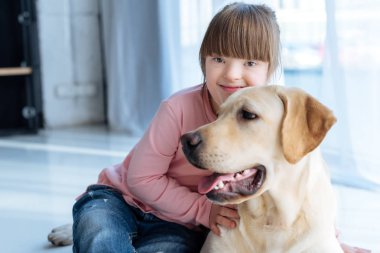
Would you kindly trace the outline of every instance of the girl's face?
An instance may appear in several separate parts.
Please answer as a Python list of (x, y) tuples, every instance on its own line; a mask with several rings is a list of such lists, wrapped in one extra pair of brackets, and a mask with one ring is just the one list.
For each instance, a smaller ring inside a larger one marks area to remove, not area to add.
[(226, 57), (217, 55), (206, 56), (205, 63), (205, 68), (206, 84), (211, 96), (212, 105), (214, 112), (218, 112), (220, 105), (226, 100), (229, 95), (241, 88), (253, 86), (261, 86), (266, 84), (268, 79), (268, 70), (269, 64), (266, 62), (255, 60), (248, 60), (237, 58)]

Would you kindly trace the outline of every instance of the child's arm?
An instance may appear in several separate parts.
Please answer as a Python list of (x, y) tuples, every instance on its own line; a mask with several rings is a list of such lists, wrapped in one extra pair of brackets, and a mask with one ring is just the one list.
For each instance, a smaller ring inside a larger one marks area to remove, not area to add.
[[(211, 204), (204, 195), (191, 191), (188, 187), (182, 186), (174, 179), (168, 176), (169, 166), (173, 166), (171, 163), (177, 152), (183, 152), (179, 149), (179, 142), (182, 131), (182, 123), (178, 116), (166, 102), (162, 103), (149, 128), (141, 140), (136, 146), (128, 167), (127, 174), (122, 176), (127, 185), (129, 191), (145, 204), (156, 210), (161, 214), (173, 220), (183, 223), (188, 223), (197, 225), (201, 224), (209, 228), (209, 216), (211, 208)], [(183, 168), (188, 170), (188, 167)]]

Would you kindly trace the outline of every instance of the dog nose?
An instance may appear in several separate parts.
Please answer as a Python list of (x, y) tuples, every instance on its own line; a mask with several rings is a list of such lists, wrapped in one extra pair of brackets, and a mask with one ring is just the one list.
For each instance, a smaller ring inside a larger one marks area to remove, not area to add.
[(192, 151), (202, 143), (202, 139), (200, 134), (198, 133), (200, 132), (192, 132), (190, 133), (184, 134), (181, 138), (181, 142), (183, 146), (184, 149), (188, 151)]

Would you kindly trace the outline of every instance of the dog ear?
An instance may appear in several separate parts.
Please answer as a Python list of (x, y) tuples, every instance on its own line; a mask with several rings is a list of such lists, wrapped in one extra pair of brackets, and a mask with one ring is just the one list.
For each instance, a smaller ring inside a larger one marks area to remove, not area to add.
[(320, 144), (328, 131), (336, 121), (336, 119), (331, 110), (322, 104), (310, 95), (299, 89), (295, 88), (290, 88), (278, 87), (277, 92), (284, 105), (284, 110), (285, 112), (281, 132), (281, 138), (284, 155), (288, 162), (293, 163), (297, 163), (301, 158), (314, 149)]

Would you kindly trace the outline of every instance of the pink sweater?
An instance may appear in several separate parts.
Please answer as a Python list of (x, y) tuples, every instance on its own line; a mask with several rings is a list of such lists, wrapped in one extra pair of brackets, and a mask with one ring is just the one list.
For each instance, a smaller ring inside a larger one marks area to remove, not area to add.
[(165, 220), (179, 223), (191, 228), (201, 224), (209, 228), (209, 217), (211, 204), (204, 195), (198, 194), (197, 185), (201, 177), (208, 175), (211, 173), (196, 168), (189, 164), (184, 156), (180, 139), (181, 135), (207, 123), (214, 121), (216, 117), (211, 108), (207, 90), (202, 84), (179, 92), (162, 102), (149, 127), (142, 138), (131, 151), (122, 163), (105, 169), (100, 173), (98, 183), (114, 187), (121, 191), (126, 202), (141, 209), (145, 212), (149, 212)]

